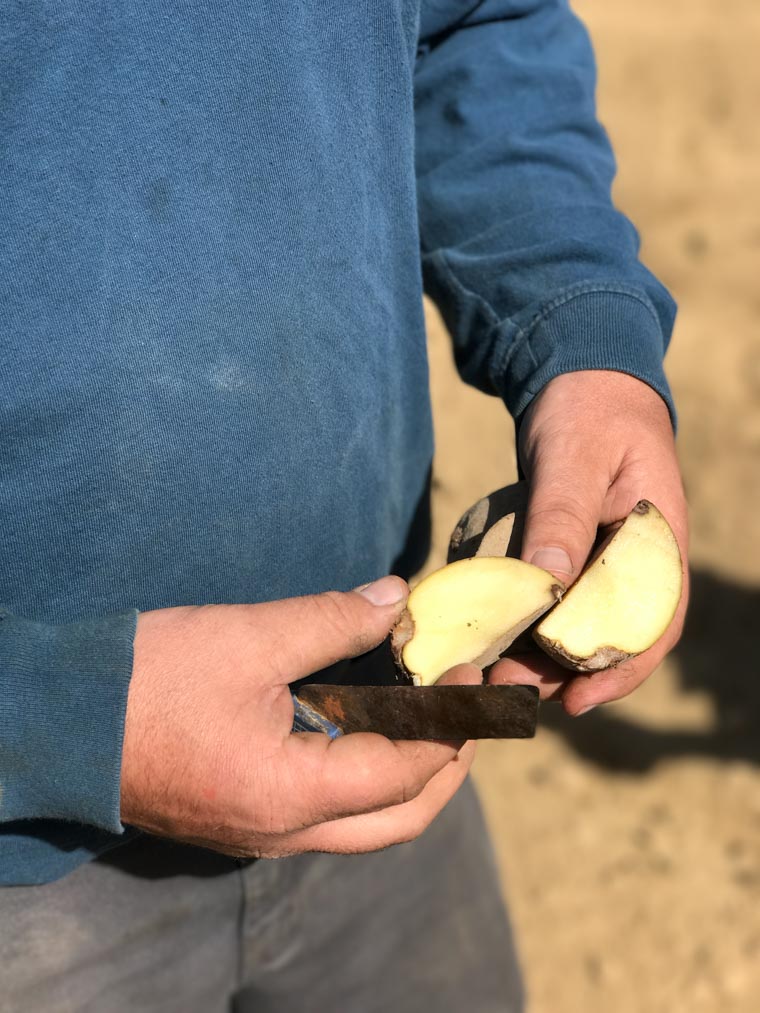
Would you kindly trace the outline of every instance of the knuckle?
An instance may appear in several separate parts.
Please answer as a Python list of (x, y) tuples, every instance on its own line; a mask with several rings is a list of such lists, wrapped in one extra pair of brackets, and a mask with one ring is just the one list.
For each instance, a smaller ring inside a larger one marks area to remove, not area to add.
[(411, 776), (402, 781), (399, 787), (399, 804), (403, 804), (413, 802), (421, 795), (429, 779), (422, 776)]
[(314, 601), (319, 613), (320, 621), (338, 632), (343, 633), (352, 626), (352, 616), (344, 596), (338, 592), (330, 591), (317, 596)]
[[(350, 787), (352, 803), (355, 811), (368, 811), (379, 807), (383, 805), (396, 804), (396, 800), (391, 791), (385, 790), (382, 782), (383, 774), (378, 768), (367, 761), (356, 766), (351, 770), (350, 781)], [(402, 793), (398, 791), (399, 800)]]
[(319, 620), (328, 632), (346, 643), (347, 650), (354, 654), (363, 653), (371, 648), (376, 642), (371, 633), (361, 628), (359, 618), (356, 613), (353, 602), (348, 595), (333, 591), (328, 591), (314, 599), (319, 612)]
[(267, 841), (275, 840), (308, 825), (308, 813), (304, 811), (302, 795), (298, 787), (283, 769), (278, 769), (277, 765), (258, 762), (256, 775), (245, 794), (244, 811), (240, 820), (253, 837)]
[(564, 532), (568, 532), (572, 535), (581, 535), (587, 539), (593, 539), (596, 535), (596, 519), (591, 519), (581, 503), (571, 500), (567, 500), (562, 503), (553, 503), (545, 505), (538, 505), (532, 512), (532, 520), (552, 532), (552, 537), (558, 537)]
[(346, 808), (351, 810), (345, 814), (376, 811), (409, 803), (418, 798), (426, 783), (426, 778), (409, 773), (404, 770), (395, 770), (388, 767), (380, 768), (369, 760), (353, 765), (351, 772), (346, 778), (346, 786), (348, 793), (346, 799)]

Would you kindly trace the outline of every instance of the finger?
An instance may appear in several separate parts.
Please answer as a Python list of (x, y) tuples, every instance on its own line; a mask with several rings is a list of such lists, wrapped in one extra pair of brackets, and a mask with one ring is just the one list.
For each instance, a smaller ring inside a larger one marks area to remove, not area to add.
[(458, 755), (430, 780), (423, 790), (414, 800), (369, 814), (339, 819), (288, 835), (273, 843), (278, 855), (312, 851), (345, 854), (370, 852), (413, 840), (425, 831), (461, 786), (471, 766), (475, 751), (475, 743), (469, 741)]
[(292, 598), (245, 607), (250, 629), (250, 648), (253, 655), (266, 648), (266, 665), (261, 668), (270, 674), (270, 681), (276, 685), (284, 685), (342, 660), (364, 653), (376, 646), (385, 638), (404, 607), (408, 592), (407, 584), (397, 576), (387, 576), (365, 587), (346, 593), (332, 591), (318, 595)]
[(436, 681), (436, 685), (440, 686), (447, 685), (479, 685), (483, 683), (483, 674), (480, 668), (473, 664), (466, 663), (462, 663), (450, 669)]
[(536, 652), (499, 660), (490, 670), (488, 680), (489, 684), (531, 685), (539, 688), (539, 698), (544, 701), (559, 699), (573, 677), (573, 673), (563, 668), (544, 654)]
[(457, 756), (459, 744), (415, 741), (393, 741), (374, 733), (354, 733), (331, 740), (324, 735), (305, 733), (290, 736), (284, 745), (284, 758), (293, 774), (290, 796), (291, 830), (338, 818), (371, 812), (390, 806), (402, 804), (418, 796), (428, 782)]
[[(283, 744), (286, 764), (297, 773), (298, 783), (290, 795), (296, 803), (295, 814), (303, 825), (376, 811), (386, 807), (402, 804), (418, 796), (433, 777), (455, 758), (464, 745), (464, 741), (394, 741), (376, 734), (354, 733), (331, 740), (323, 735), (305, 733), (289, 736)], [(447, 672), (439, 682), (445, 685), (464, 684), (476, 685), (482, 683), (482, 673), (475, 665), (462, 664)]]
[(607, 470), (603, 464), (580, 459), (568, 451), (562, 440), (546, 445), (541, 456), (535, 459), (529, 478), (530, 491), (521, 558), (551, 572), (566, 584), (571, 583), (581, 572), (596, 538), (598, 524), (609, 483)]
[[(637, 454), (639, 445), (646, 439), (657, 451), (654, 458), (671, 455), (672, 432), (666, 407), (660, 396), (644, 383), (628, 375), (612, 371), (592, 370), (566, 373), (551, 380), (530, 405), (520, 429), (519, 454), (531, 487), (522, 558), (540, 565), (566, 581), (577, 578), (594, 543), (598, 524), (623, 519), (625, 510), (611, 515), (602, 506), (626, 459)], [(645, 472), (651, 478), (651, 460)], [(636, 501), (635, 497), (627, 506), (630, 510)]]

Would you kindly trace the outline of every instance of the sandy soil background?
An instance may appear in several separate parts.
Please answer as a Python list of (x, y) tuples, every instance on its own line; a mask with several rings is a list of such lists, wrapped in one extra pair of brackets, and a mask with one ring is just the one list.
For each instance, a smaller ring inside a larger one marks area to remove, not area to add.
[[(531, 995), (530, 1013), (741, 1013), (760, 1010), (760, 568), (760, 7), (756, 0), (576, 0), (575, 7), (592, 31), (600, 67), (599, 106), (618, 153), (620, 170), (615, 199), (642, 231), (644, 260), (670, 287), (682, 307), (668, 365), (680, 413), (680, 451), (692, 513), (693, 604), (683, 642), (649, 682), (632, 697), (572, 722), (547, 704), (534, 742), (482, 744), (476, 770), (508, 890)], [(446, 337), (433, 310), (429, 322), (438, 448), (435, 489), (436, 548), (430, 565), (441, 565), (449, 532), (462, 510), (486, 492), (515, 478), (512, 426), (497, 402), (464, 387), (454, 375)]]

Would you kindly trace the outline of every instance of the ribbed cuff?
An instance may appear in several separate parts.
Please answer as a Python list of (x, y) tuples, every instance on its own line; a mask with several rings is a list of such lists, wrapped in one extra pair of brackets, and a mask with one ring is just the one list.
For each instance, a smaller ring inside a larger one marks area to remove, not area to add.
[(0, 616), (0, 821), (34, 818), (63, 819), (94, 826), (118, 834), (123, 830), (120, 818), (120, 779), (122, 746), (128, 689), (132, 671), (133, 647), (137, 613), (133, 611), (58, 627), (4, 615)]
[(518, 420), (533, 399), (550, 380), (561, 374), (582, 370), (611, 370), (627, 373), (646, 383), (661, 395), (669, 410), (674, 428), (676, 424), (676, 414), (671, 393), (663, 368), (665, 341), (657, 313), (646, 295), (639, 291), (622, 286), (588, 286), (568, 290), (549, 304), (522, 329), (511, 320), (504, 324), (495, 344), (490, 368), (493, 382), (513, 416)]

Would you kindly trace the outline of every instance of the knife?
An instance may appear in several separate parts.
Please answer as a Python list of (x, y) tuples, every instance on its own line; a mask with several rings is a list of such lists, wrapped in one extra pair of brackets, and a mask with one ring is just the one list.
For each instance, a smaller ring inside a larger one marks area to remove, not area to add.
[(293, 731), (313, 731), (328, 734), (331, 738), (354, 732), (375, 732), (392, 739), (448, 739), (531, 738), (535, 734), (538, 706), (538, 689), (533, 686), (520, 685), (442, 686), (419, 687), (406, 685), (386, 686), (329, 685), (312, 683), (301, 686), (293, 696), (295, 713)]

